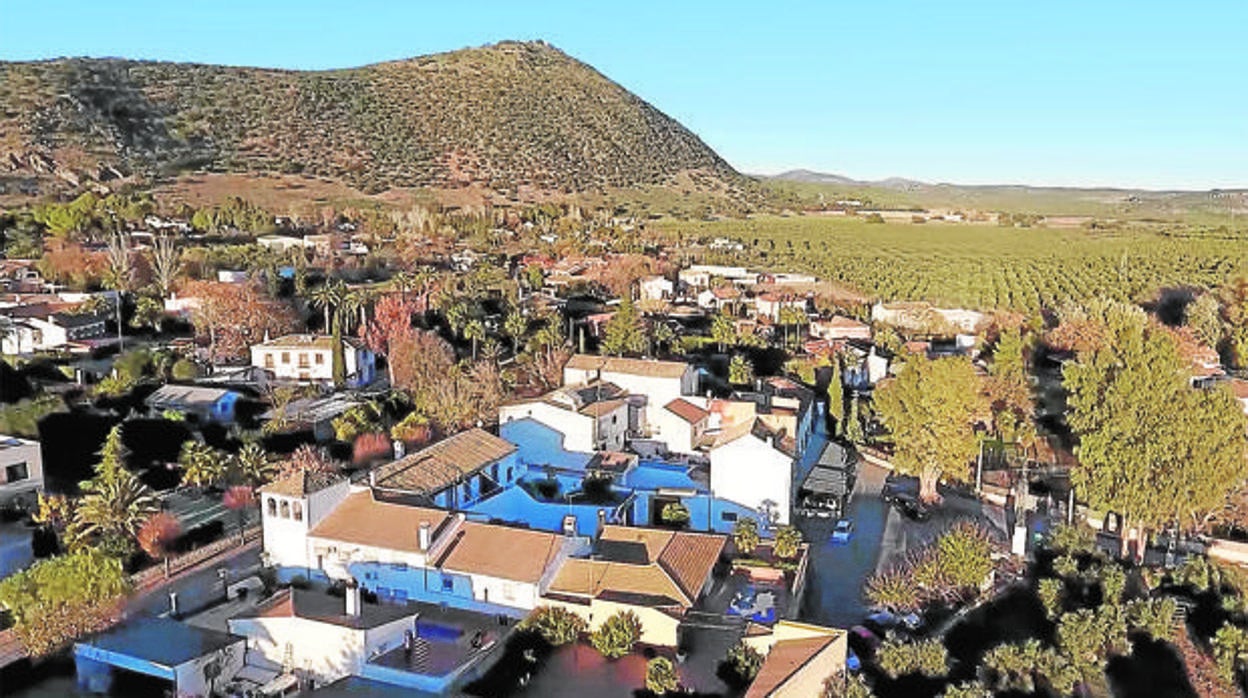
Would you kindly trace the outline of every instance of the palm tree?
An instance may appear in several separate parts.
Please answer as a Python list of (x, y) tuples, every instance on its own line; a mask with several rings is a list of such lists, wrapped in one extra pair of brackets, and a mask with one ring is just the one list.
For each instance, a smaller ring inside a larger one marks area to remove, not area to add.
[(659, 347), (666, 348), (670, 347), (671, 342), (675, 340), (676, 334), (670, 325), (665, 322), (658, 322), (653, 326), (652, 333), (652, 341)]
[(467, 322), (469, 313), (467, 305), (462, 302), (458, 302), (447, 308), (445, 315), (453, 335), (459, 337)]
[(269, 459), (268, 453), (259, 444), (250, 443), (243, 446), (232, 459), (231, 466), (237, 479), (251, 486), (257, 486), (269, 481), (276, 471), (276, 467)]
[(506, 318), (503, 325), (504, 333), (508, 335), (511, 339), (513, 348), (513, 354), (519, 354), (519, 343), (528, 327), (528, 322), (526, 318), (518, 312), (512, 312)]
[(179, 463), (184, 469), (183, 484), (193, 487), (207, 487), (221, 481), (225, 475), (226, 463), (221, 453), (206, 444), (192, 440), (183, 443), (179, 457)]
[(415, 275), (405, 270), (400, 270), (390, 277), (390, 287), (400, 290), (402, 300), (406, 301), (407, 293), (415, 288), (418, 284)]
[(324, 315), (324, 323), (323, 332), (332, 332), (331, 320), (333, 311), (342, 303), (346, 294), (345, 284), (339, 281), (328, 281), (308, 291), (308, 297), (313, 305), (322, 308)]
[(122, 557), (132, 551), (135, 537), (145, 521), (160, 509), (159, 499), (132, 473), (124, 467), (125, 449), (121, 440), (121, 425), (117, 425), (110, 431), (100, 452), (101, 460), (95, 467), (95, 477), (81, 484), (84, 495), (75, 511), (70, 533), (72, 539), (79, 542), (95, 542), (108, 552)]
[(117, 292), (116, 305), (116, 316), (119, 348), (124, 348), (122, 317), (122, 306), (124, 294), (130, 290), (134, 283), (134, 269), (130, 255), (128, 236), (118, 233), (109, 238), (106, 253), (108, 267), (105, 277), (105, 284)]
[(472, 344), (472, 355), (474, 362), (477, 357), (478, 342), (485, 339), (486, 333), (484, 324), (480, 319), (474, 318), (465, 323), (463, 332), (464, 338), (470, 340)]

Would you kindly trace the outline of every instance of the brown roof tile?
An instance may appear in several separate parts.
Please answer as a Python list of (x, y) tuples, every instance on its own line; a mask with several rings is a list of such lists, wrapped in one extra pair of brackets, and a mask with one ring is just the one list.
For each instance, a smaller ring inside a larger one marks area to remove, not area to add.
[(583, 407), (579, 411), (580, 414), (593, 417), (599, 417), (610, 413), (627, 404), (627, 399), (621, 398), (610, 400), (606, 400), (589, 404)]
[(725, 536), (619, 526), (605, 526), (601, 538), (606, 541), (639, 543), (645, 547), (648, 564), (591, 559), (572, 559), (564, 563), (551, 586), (551, 591), (593, 597), (605, 594), (644, 596), (668, 599), (675, 604), (687, 608), (697, 600), (703, 585), (718, 560), (727, 540)]
[(379, 467), (375, 476), (376, 485), (382, 488), (429, 494), (433, 494), (459, 482), (463, 477), (473, 474), (488, 465), (502, 459), (516, 450), (514, 445), (479, 428), (475, 428), (447, 438), (399, 460)]
[(663, 361), (651, 359), (639, 359), (616, 357), (606, 357), (578, 354), (571, 357), (565, 367), (580, 370), (597, 370), (634, 375), (653, 377), (680, 378), (690, 366), (684, 362)]
[(420, 524), (425, 521), (435, 531), (449, 515), (441, 510), (384, 502), (375, 500), (371, 491), (365, 490), (351, 494), (310, 532), (311, 536), (360, 545), (414, 553), (421, 553), (418, 540)]
[(721, 535), (678, 532), (660, 555), (658, 561), (690, 599), (696, 600), (726, 546), (727, 538)]
[(671, 412), (690, 424), (695, 424), (707, 418), (709, 413), (705, 410), (682, 398), (678, 398), (671, 401), (665, 405), (665, 409)]
[(316, 472), (303, 470), (258, 488), (260, 492), (292, 497), (301, 497), (320, 491), (345, 479), (341, 473)]
[(764, 698), (771, 695), (832, 642), (836, 636), (829, 635), (821, 637), (779, 641), (771, 649), (759, 670), (758, 674), (746, 693), (744, 698)]
[(465, 522), (438, 562), (438, 566), (448, 570), (485, 575), (498, 578), (535, 584), (540, 580), (548, 566), (560, 550), (562, 537), (552, 533), (471, 522)]

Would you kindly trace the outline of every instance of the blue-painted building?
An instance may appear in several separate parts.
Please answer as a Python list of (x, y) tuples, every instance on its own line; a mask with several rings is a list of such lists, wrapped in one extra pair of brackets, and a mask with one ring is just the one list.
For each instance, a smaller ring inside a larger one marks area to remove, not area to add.
[(370, 475), (370, 485), (378, 491), (406, 495), (433, 506), (453, 510), (464, 509), (515, 481), (520, 474), (516, 458), (517, 449), (512, 443), (477, 428), (454, 435), (421, 450), (375, 469)]
[(515, 446), (514, 477), (501, 483), (499, 489), (463, 507), (471, 518), (521, 524), (538, 529), (592, 536), (605, 524), (648, 526), (662, 524), (662, 508), (670, 504), (681, 504), (689, 513), (688, 529), (699, 531), (730, 532), (740, 518), (753, 517), (762, 522), (763, 515), (748, 507), (712, 495), (705, 467), (691, 460), (644, 459), (632, 455), (608, 452), (586, 453), (565, 450), (558, 430), (532, 419), (518, 419), (501, 425), (500, 435)]
[(241, 397), (239, 393), (226, 389), (183, 385), (165, 384), (146, 398), (145, 403), (148, 407), (158, 412), (175, 411), (204, 423), (210, 422), (229, 424), (235, 420), (235, 405)]
[(167, 681), (175, 695), (208, 695), (243, 666), (246, 647), (246, 638), (226, 633), (197, 627), (163, 617), (139, 617), (110, 630), (76, 643), (73, 649), (79, 690), (95, 693), (108, 693), (112, 687), (115, 671), (122, 670)]

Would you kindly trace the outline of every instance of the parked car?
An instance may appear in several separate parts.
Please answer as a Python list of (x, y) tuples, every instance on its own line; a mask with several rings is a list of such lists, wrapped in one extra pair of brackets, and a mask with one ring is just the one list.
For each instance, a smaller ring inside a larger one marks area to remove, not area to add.
[(858, 672), (861, 668), (861, 661), (856, 653), (851, 649), (847, 650), (845, 665), (848, 671), (854, 673)]
[(930, 508), (921, 501), (904, 494), (894, 498), (892, 504), (902, 515), (911, 520), (920, 522), (929, 520), (931, 516)]
[(844, 544), (849, 542), (853, 532), (854, 525), (851, 519), (839, 519), (836, 523), (832, 532), (831, 537), (831, 542)]

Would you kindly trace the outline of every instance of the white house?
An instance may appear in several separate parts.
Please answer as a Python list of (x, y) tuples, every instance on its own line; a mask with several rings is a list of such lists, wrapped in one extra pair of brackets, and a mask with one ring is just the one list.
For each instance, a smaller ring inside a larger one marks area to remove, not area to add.
[(258, 655), (271, 664), (300, 671), (320, 686), (360, 673), (368, 659), (402, 646), (408, 633), (415, 634), (416, 612), (400, 605), (363, 603), (358, 585), (348, 583), (345, 598), (340, 599), (321, 592), (289, 588), (282, 590), (252, 610), (227, 621), (230, 633), (246, 638), (247, 653)]
[(0, 436), (0, 508), (14, 506), (25, 510), (36, 506), (38, 492), (43, 489), (44, 478), (42, 464), (41, 444), (36, 441), (8, 436)]
[(876, 322), (918, 332), (932, 332), (955, 335), (959, 334), (976, 335), (987, 317), (980, 312), (964, 309), (950, 309), (938, 308), (924, 302), (896, 302), (894, 303), (876, 303), (872, 308), (871, 319)]
[(807, 299), (803, 296), (795, 296), (787, 294), (773, 293), (763, 293), (755, 298), (756, 315), (769, 318), (774, 322), (779, 322), (782, 309), (792, 309), (804, 314), (808, 311)]
[(567, 386), (533, 399), (516, 401), (501, 406), (499, 412), (499, 424), (519, 419), (531, 418), (561, 432), (564, 437), (564, 448), (571, 451), (590, 452), (602, 450), (618, 451), (624, 448), (630, 425), (628, 395), (615, 384), (597, 381), (588, 385)]
[(844, 673), (848, 647), (846, 631), (798, 622), (782, 620), (766, 631), (752, 634), (742, 641), (765, 657), (756, 677), (746, 693), (744, 698), (801, 698), (823, 694), (827, 681)]
[(813, 320), (809, 325), (809, 334), (817, 338), (832, 341), (857, 340), (869, 341), (872, 339), (872, 329), (868, 324), (843, 316), (834, 316), (830, 318)]
[(704, 408), (705, 398), (687, 397), (677, 398), (648, 412), (650, 427), (650, 438), (665, 443), (670, 452), (690, 454), (696, 451), (708, 426), (709, 412)]
[[(646, 397), (647, 411), (657, 409), (682, 396), (698, 394), (698, 373), (692, 365), (680, 362), (598, 356), (579, 354), (573, 356), (564, 367), (564, 384), (568, 386), (587, 385), (595, 381), (609, 382), (618, 386), (631, 395)], [(641, 422), (648, 424), (644, 416)]]
[(661, 276), (650, 276), (644, 278), (639, 281), (640, 296), (641, 300), (648, 300), (657, 301), (670, 299), (674, 293), (674, 284), (671, 280)]
[[(333, 338), (327, 335), (291, 334), (251, 346), (252, 365), (272, 373), (276, 379), (302, 382), (327, 383), (333, 381)], [(372, 382), (375, 377), (374, 355), (355, 337), (343, 337), (343, 349), (346, 381), (349, 387), (362, 387)]]
[(463, 514), (379, 499), (371, 488), (357, 487), (300, 474), (261, 488), (264, 549), (268, 561), (283, 573), (347, 581), (353, 579), (377, 595), (399, 602), (414, 599), (471, 608), (508, 608), (519, 612), (533, 609), (557, 568), (570, 554), (581, 551), (586, 540), (539, 531), (468, 521)]
[(752, 285), (758, 282), (758, 275), (742, 267), (731, 266), (695, 264), (678, 272), (679, 281), (690, 287), (697, 289), (704, 289), (710, 286), (712, 280), (718, 278), (738, 285)]
[(723, 429), (709, 449), (711, 489), (717, 497), (770, 513), (775, 524), (785, 525), (791, 521), (794, 458), (791, 439), (769, 429), (758, 419)]
[(55, 310), (60, 304), (37, 303), (3, 309), (0, 314), (7, 317), (1, 321), (10, 329), (0, 340), (0, 346), (5, 354), (19, 354), (60, 349), (76, 342), (103, 338), (107, 334), (104, 316), (90, 313), (76, 314)]

